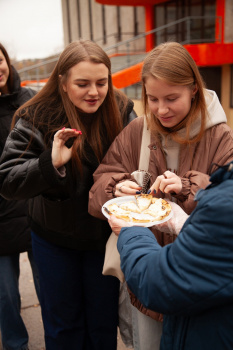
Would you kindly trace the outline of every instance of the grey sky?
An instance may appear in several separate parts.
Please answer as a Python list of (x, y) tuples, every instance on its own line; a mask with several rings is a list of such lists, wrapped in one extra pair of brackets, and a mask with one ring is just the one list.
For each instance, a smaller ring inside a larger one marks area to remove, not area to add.
[(64, 49), (63, 34), (63, 28), (62, 17), (61, 0), (0, 0), (0, 40), (7, 50), (11, 58), (19, 60), (30, 58), (43, 58), (60, 52)]

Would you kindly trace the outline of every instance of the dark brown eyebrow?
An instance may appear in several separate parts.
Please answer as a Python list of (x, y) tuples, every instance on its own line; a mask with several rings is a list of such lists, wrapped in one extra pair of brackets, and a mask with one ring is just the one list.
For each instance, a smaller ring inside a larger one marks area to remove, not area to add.
[[(165, 98), (167, 98), (173, 96), (179, 95), (179, 93), (175, 92), (176, 93), (172, 93), (165, 96)], [(157, 98), (156, 96), (152, 95), (146, 93), (146, 94), (148, 97), (152, 97)]]
[[(75, 79), (74, 82), (87, 82), (90, 80), (86, 79)], [(96, 81), (108, 81), (108, 78), (102, 78), (98, 80)]]

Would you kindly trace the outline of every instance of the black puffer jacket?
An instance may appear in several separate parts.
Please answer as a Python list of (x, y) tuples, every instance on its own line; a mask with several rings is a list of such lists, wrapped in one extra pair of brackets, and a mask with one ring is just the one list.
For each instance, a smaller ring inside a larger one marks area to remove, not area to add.
[[(35, 233), (52, 243), (65, 247), (77, 250), (93, 250), (104, 251), (106, 242), (111, 231), (107, 222), (96, 218), (92, 216), (88, 213), (88, 199), (89, 191), (93, 184), (93, 179), (92, 175), (99, 164), (90, 146), (85, 145), (87, 157), (82, 161), (83, 171), (83, 177), (78, 174), (74, 177), (72, 174), (71, 162), (66, 163), (66, 176), (62, 178), (52, 165), (51, 156), (51, 149), (45, 149), (42, 134), (37, 129), (31, 147), (19, 158), (19, 156), (25, 148), (31, 137), (32, 132), (30, 124), (24, 120), (20, 119), (8, 138), (0, 162), (0, 192), (5, 198), (12, 199), (29, 199), (29, 212), (30, 226)], [(137, 116), (133, 110), (133, 102), (129, 100), (126, 114), (128, 122)]]
[[(30, 247), (30, 232), (27, 217), (27, 203), (25, 200), (17, 201), (12, 200), (8, 201), (0, 196), (0, 255), (8, 255), (19, 252), (27, 251)], [(14, 86), (13, 93), (9, 94), (2, 94), (0, 97), (0, 156), (2, 153), (5, 142), (9, 133), (13, 115), (18, 108), (35, 94), (34, 90), (23, 88), (20, 85), (20, 79), (16, 70), (12, 66), (14, 77)]]

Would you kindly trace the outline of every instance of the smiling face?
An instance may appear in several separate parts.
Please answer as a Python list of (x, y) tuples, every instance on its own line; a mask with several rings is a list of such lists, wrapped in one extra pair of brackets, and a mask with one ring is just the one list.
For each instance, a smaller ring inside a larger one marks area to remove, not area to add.
[(180, 85), (173, 85), (169, 84), (162, 80), (150, 76), (146, 79), (145, 86), (148, 104), (150, 110), (165, 128), (172, 128), (178, 124), (186, 117), (190, 110), (192, 98), (195, 96), (197, 90), (195, 85), (192, 89), (191, 87)]
[(71, 101), (77, 108), (85, 113), (95, 113), (103, 102), (107, 94), (108, 90), (108, 76), (109, 72), (107, 67), (102, 63), (94, 63), (87, 61), (83, 61), (73, 66), (69, 71), (68, 76), (66, 82), (62, 84), (63, 89), (68, 95), (68, 96)]
[(7, 82), (9, 75), (9, 68), (6, 61), (5, 57), (0, 49), (0, 92), (5, 94), (9, 92), (7, 84)]

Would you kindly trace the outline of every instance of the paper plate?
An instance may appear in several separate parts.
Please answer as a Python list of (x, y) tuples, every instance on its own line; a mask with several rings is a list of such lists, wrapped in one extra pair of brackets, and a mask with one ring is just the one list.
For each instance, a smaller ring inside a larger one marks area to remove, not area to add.
[[(110, 217), (110, 216), (104, 208), (105, 207), (107, 207), (112, 204), (118, 204), (118, 205), (126, 202), (133, 201), (136, 203), (136, 199), (135, 196), (124, 196), (122, 197), (118, 197), (110, 200), (105, 203), (102, 207), (102, 212), (105, 217), (109, 219)], [(138, 223), (132, 222), (128, 222), (126, 223), (132, 225), (130, 226), (135, 226), (150, 227), (163, 223), (169, 220), (173, 215), (173, 211), (171, 210), (170, 214), (163, 219), (164, 220), (157, 221), (153, 221), (145, 223)], [(138, 215), (140, 215), (139, 213)]]

